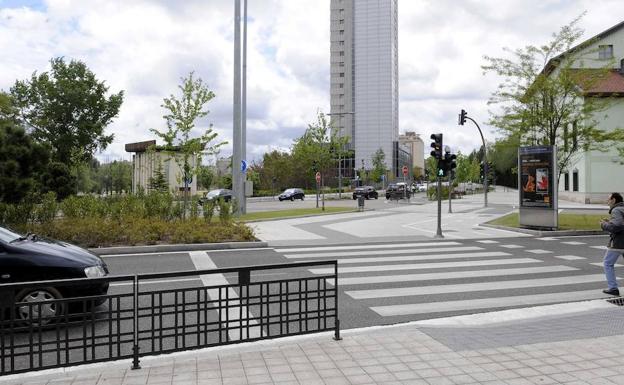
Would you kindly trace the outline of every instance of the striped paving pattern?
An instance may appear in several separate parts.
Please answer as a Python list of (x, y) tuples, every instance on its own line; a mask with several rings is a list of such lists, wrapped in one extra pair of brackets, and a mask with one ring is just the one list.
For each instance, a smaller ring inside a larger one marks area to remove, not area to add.
[[(361, 301), (370, 309), (381, 316), (387, 317), (462, 311), (472, 311), (528, 305), (537, 305), (602, 298), (600, 290), (604, 282), (603, 273), (583, 274), (578, 267), (560, 264), (569, 261), (574, 262), (585, 258), (572, 255), (558, 255), (549, 250), (537, 248), (527, 249), (522, 246), (501, 241), (482, 240), (470, 243), (454, 240), (446, 241), (411, 243), (283, 248), (275, 249), (289, 259), (299, 261), (323, 258), (338, 260), (338, 271), (341, 290), (351, 299)], [(308, 271), (315, 275), (332, 273), (333, 269), (313, 268)], [(555, 240), (550, 238), (539, 238), (544, 241)], [(462, 299), (448, 300), (453, 297)], [(577, 243), (565, 242), (572, 245)]]

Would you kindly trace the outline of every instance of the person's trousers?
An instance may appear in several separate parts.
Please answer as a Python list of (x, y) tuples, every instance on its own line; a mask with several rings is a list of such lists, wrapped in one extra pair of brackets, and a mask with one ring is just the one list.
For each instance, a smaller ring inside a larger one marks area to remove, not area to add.
[(608, 248), (604, 256), (604, 270), (609, 290), (610, 289), (617, 289), (618, 287), (616, 279), (615, 271), (614, 266), (618, 258), (622, 253), (621, 251), (612, 250)]

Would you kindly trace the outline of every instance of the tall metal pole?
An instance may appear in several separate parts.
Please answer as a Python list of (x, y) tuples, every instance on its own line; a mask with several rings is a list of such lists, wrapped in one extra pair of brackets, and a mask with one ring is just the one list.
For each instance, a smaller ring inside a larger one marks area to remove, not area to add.
[(484, 155), (483, 154), (484, 168), (484, 207), (488, 207), (488, 201), (487, 197), (488, 191), (488, 177), (487, 179), (488, 171), (487, 154), (487, 150), (483, 134), (481, 129), (477, 122), (473, 119), (467, 116), (465, 116), (465, 118), (471, 120), (477, 127), (479, 131), (482, 140)]
[(451, 204), (452, 196), (452, 171), (449, 171), (449, 187), (448, 191), (449, 207), (448, 212), (451, 213), (452, 213), (452, 208)]
[(442, 233), (441, 224), (441, 212), (442, 208), (441, 204), (441, 178), (438, 174), (437, 179), (437, 197), (438, 201), (437, 222), (437, 231), (435, 237), (436, 238), (444, 238)]
[(233, 113), (233, 143), (232, 166), (232, 182), (233, 192), (238, 204), (235, 215), (241, 216), (241, 204), (244, 195), (242, 189), (242, 179), (241, 164), (242, 156), (241, 151), (242, 147), (241, 134), (241, 69), (240, 28), (240, 21), (241, 5), (240, 0), (234, 0), (235, 7), (234, 30), (234, 72)]
[[(246, 160), (246, 90), (247, 86), (246, 83), (247, 61), (247, 0), (243, 0), (243, 39), (242, 62), (242, 119), (241, 142), (241, 159)], [(246, 214), (246, 172), (241, 175), (242, 181), (242, 191), (240, 204), (241, 214)]]

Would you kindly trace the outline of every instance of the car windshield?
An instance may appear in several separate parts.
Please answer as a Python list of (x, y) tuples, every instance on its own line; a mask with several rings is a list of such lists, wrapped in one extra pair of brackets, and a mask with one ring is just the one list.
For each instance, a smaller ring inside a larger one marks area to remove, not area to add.
[(219, 196), (220, 190), (214, 190), (210, 191), (207, 195), (207, 197), (214, 197)]
[(24, 238), (19, 234), (2, 227), (0, 227), (0, 240), (4, 242), (8, 243), (17, 239)]
[(295, 193), (295, 189), (288, 189), (284, 191), (284, 194)]

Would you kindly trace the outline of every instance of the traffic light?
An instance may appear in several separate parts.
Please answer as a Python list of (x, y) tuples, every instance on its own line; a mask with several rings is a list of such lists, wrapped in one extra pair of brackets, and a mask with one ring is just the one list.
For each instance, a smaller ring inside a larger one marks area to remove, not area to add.
[(482, 162), (479, 164), (480, 170), (480, 174), (479, 174), (482, 179), (484, 175), (484, 162)]
[(467, 113), (464, 109), (462, 109), (459, 115), (459, 122), (458, 120), (459, 125), (464, 125), (466, 121)]
[(443, 158), (442, 154), (443, 136), (441, 133), (439, 134), (431, 134), (430, 138), (432, 139), (431, 148), (434, 148), (433, 149), (430, 154), (434, 158), (439, 160)]
[(451, 174), (451, 177), (454, 173), (454, 169), (458, 166), (456, 164), (456, 160), (457, 156), (454, 154), (447, 154), (446, 163), (447, 173)]

